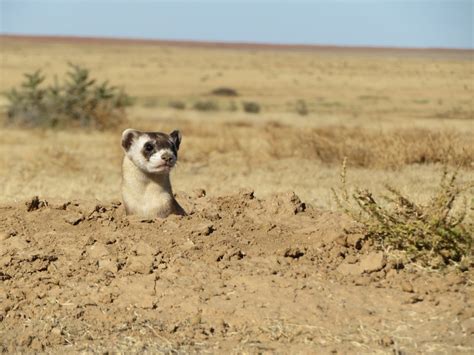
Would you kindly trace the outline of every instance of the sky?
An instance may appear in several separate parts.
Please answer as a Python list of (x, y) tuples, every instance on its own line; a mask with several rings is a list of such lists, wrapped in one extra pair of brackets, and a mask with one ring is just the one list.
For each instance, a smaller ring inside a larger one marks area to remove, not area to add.
[(234, 42), (302, 44), (401, 47), (473, 48), (474, 27), (473, 22), (473, 0), (344, 0), (283, 1), (257, 0), (186, 1), (132, 0), (0, 0), (0, 34), (53, 35), (132, 38)]

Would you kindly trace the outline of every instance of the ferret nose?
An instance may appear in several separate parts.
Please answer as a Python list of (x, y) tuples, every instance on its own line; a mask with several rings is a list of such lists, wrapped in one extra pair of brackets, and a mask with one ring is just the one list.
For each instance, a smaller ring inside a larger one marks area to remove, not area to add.
[(161, 155), (162, 160), (163, 160), (168, 163), (171, 163), (173, 159), (173, 155), (167, 152), (166, 152)]

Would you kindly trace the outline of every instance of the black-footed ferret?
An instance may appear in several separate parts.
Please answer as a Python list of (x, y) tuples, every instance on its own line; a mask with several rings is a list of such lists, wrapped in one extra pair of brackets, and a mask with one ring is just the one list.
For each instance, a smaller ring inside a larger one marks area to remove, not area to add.
[(145, 218), (166, 217), (171, 214), (186, 215), (185, 211), (174, 198), (169, 175), (171, 170), (176, 163), (182, 134), (176, 130), (168, 134), (157, 132), (143, 132), (132, 129), (126, 129), (122, 135), (122, 144), (125, 154), (122, 166), (122, 197), (127, 215), (137, 215)]

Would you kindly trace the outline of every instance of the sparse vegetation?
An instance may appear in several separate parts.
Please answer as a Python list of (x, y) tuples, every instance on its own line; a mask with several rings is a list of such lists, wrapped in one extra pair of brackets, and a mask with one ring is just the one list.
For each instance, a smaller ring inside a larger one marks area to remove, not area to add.
[(104, 129), (115, 127), (125, 119), (125, 108), (132, 104), (131, 98), (122, 90), (109, 85), (107, 81), (97, 84), (95, 79), (90, 78), (89, 70), (77, 65), (70, 64), (70, 69), (67, 73), (65, 81), (60, 85), (56, 77), (53, 84), (46, 87), (42, 86), (46, 78), (40, 71), (25, 74), (25, 79), (20, 88), (14, 88), (5, 94), (9, 102), (8, 109), (8, 124), (26, 127), (42, 127), (53, 128), (82, 127)]
[(236, 103), (233, 101), (231, 101), (228, 106), (228, 110), (232, 112), (238, 111), (238, 107)]
[(186, 103), (182, 101), (178, 101), (177, 100), (173, 101), (170, 101), (168, 104), (169, 107), (179, 110), (182, 110), (186, 109)]
[(142, 107), (151, 108), (159, 107), (160, 103), (159, 99), (156, 97), (146, 97), (141, 100)]
[(232, 97), (236, 97), (238, 96), (238, 92), (234, 89), (229, 87), (222, 87), (214, 89), (211, 93), (212, 95), (219, 96)]
[(194, 103), (193, 107), (195, 110), (202, 111), (215, 111), (219, 110), (219, 107), (216, 102), (209, 100), (205, 101), (198, 101)]
[[(274, 158), (280, 158), (301, 156), (307, 159), (316, 159), (325, 163), (332, 163), (336, 164), (347, 156), (350, 166), (390, 169), (398, 169), (404, 166), (415, 164), (422, 164), (439, 163), (470, 168), (474, 162), (474, 148), (471, 143), (470, 135), (448, 130), (442, 132), (425, 129), (394, 129), (383, 131), (341, 126), (337, 126), (298, 130), (285, 125), (272, 124), (266, 127), (266, 141), (271, 142), (270, 155)], [(281, 149), (283, 144), (286, 149)]]
[(247, 101), (242, 103), (244, 111), (248, 113), (259, 113), (261, 108), (259, 104), (255, 102)]
[(303, 100), (298, 100), (296, 103), (295, 108), (296, 112), (300, 115), (304, 116), (308, 114), (309, 112), (306, 102)]
[(356, 221), (364, 226), (366, 237), (375, 241), (378, 246), (388, 251), (393, 251), (401, 253), (410, 261), (419, 263), (423, 266), (437, 268), (454, 263), (458, 264), (462, 268), (468, 268), (472, 262), (473, 230), (472, 222), (466, 222), (467, 207), (466, 202), (461, 210), (455, 211), (455, 203), (467, 189), (474, 188), (474, 183), (461, 185), (456, 182), (457, 171), (450, 173), (445, 169), (442, 175), (438, 190), (427, 205), (422, 205), (415, 202), (409, 197), (403, 195), (397, 188), (390, 186), (386, 187), (390, 195), (379, 198), (375, 197), (371, 191), (366, 189), (357, 189), (353, 194), (349, 193), (346, 183), (346, 160), (344, 160), (341, 174), (342, 186), (340, 193), (333, 190), (335, 199), (339, 207)]

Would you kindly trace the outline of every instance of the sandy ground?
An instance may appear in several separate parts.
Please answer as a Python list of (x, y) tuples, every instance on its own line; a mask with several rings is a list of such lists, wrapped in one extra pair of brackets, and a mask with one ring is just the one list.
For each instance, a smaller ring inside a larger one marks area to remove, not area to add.
[(143, 351), (223, 353), (348, 353), (471, 353), (474, 349), (473, 295), (472, 272), (431, 273), (411, 266), (406, 267), (376, 251), (343, 215), (316, 209), (303, 203), (292, 193), (275, 195), (263, 200), (257, 199), (249, 189), (236, 194), (213, 198), (204, 197), (202, 191), (177, 197), (192, 215), (163, 220), (143, 221), (125, 216), (119, 202), (107, 204), (91, 201), (36, 201), (0, 207), (1, 235), (0, 247), (1, 285), (0, 294), (1, 350), (8, 352), (65, 351), (120, 352)]

